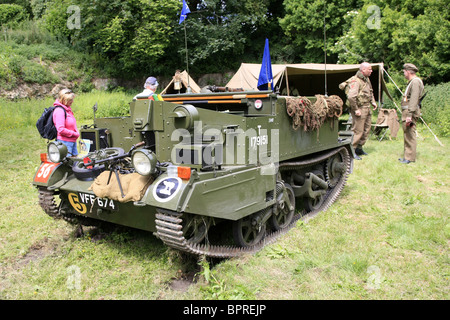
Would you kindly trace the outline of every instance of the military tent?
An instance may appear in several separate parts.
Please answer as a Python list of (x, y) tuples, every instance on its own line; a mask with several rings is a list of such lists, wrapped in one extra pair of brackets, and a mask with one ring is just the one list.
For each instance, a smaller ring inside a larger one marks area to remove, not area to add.
[[(359, 69), (360, 64), (272, 64), (275, 90), (280, 92), (281, 95), (296, 96), (313, 96), (317, 94), (339, 95), (343, 99), (345, 99), (345, 93), (339, 89), (338, 85), (354, 75)], [(261, 67), (261, 64), (242, 63), (239, 69), (227, 84), (226, 87), (231, 88), (242, 88), (245, 90), (257, 90), (258, 79)], [(377, 101), (382, 102), (382, 93), (383, 91), (392, 99), (390, 94), (387, 89), (383, 77), (383, 63), (371, 63), (373, 72), (370, 78), (374, 92), (374, 96)]]

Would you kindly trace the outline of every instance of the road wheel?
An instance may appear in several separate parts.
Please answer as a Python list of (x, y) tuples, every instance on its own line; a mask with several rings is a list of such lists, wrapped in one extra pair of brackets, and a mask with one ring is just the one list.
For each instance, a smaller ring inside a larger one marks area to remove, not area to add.
[(182, 227), (183, 234), (186, 240), (192, 243), (196, 244), (201, 242), (206, 236), (208, 232), (210, 224), (210, 218), (203, 216), (198, 216), (184, 213), (182, 219), (183, 220)]
[[(323, 195), (318, 196), (315, 198), (310, 198), (308, 197), (304, 198), (304, 202), (305, 208), (307, 212), (313, 211), (319, 209), (320, 207), (323, 203), (325, 198), (325, 194), (321, 194)], [(311, 172), (320, 178), (320, 179), (325, 180), (325, 178), (324, 174), (322, 170), (315, 170)], [(317, 185), (313, 183), (312, 188), (312, 190), (316, 191), (322, 189)]]
[(247, 247), (255, 245), (261, 241), (264, 237), (266, 230), (266, 223), (262, 220), (262, 216), (259, 211), (257, 213), (244, 217), (238, 220), (233, 223), (233, 236), (236, 244), (242, 247)]
[(277, 212), (272, 213), (271, 222), (272, 228), (276, 231), (287, 227), (291, 222), (295, 212), (295, 197), (294, 192), (291, 186), (287, 184), (283, 184), (282, 182), (277, 182), (276, 191), (277, 204), (276, 202)]

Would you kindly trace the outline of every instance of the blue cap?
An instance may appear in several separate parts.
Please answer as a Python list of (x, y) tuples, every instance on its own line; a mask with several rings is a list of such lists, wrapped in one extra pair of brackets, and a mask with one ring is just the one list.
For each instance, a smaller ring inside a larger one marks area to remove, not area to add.
[(160, 84), (156, 81), (158, 80), (154, 77), (148, 77), (145, 83), (144, 87), (148, 86), (147, 85), (157, 86)]

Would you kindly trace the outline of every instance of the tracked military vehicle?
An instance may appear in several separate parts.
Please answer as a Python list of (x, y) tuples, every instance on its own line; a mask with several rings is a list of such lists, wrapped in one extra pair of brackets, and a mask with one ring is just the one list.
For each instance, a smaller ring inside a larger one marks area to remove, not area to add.
[(338, 118), (342, 109), (342, 99), (318, 95), (311, 97), (286, 97), (270, 91), (242, 91), (212, 88), (205, 93), (168, 94), (158, 97), (139, 97), (130, 103), (130, 116), (111, 118), (94, 118), (94, 124), (81, 129), (80, 148), (85, 150), (85, 156), (76, 158), (68, 157), (66, 147), (58, 142), (49, 142), (46, 154), (41, 154), (41, 164), (34, 177), (33, 184), (38, 188), (39, 204), (48, 215), (76, 224), (91, 225), (103, 221), (149, 231), (170, 247), (190, 253), (215, 257), (232, 257), (255, 252), (293, 227), (299, 219), (311, 217), (330, 206), (340, 193), (352, 168), (354, 152), (351, 146), (352, 133), (339, 131)]

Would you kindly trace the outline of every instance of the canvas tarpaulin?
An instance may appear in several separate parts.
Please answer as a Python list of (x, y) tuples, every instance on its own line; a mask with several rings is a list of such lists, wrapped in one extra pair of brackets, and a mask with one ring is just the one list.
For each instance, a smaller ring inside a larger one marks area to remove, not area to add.
[[(283, 95), (288, 95), (313, 96), (317, 94), (325, 94), (325, 72), (327, 77), (327, 95), (337, 95), (345, 99), (345, 93), (339, 89), (338, 85), (354, 75), (359, 70), (360, 64), (272, 64), (274, 83), (275, 88)], [(230, 88), (242, 88), (245, 90), (257, 90), (258, 79), (261, 67), (261, 64), (242, 63), (239, 69), (226, 86)], [(392, 98), (386, 87), (383, 77), (383, 63), (372, 63), (373, 72), (370, 78), (373, 87), (375, 100), (382, 101), (382, 92), (386, 93), (391, 100)]]
[(391, 138), (396, 138), (399, 130), (400, 125), (398, 121), (398, 117), (397, 113), (395, 109), (381, 109), (378, 114), (378, 117), (375, 125), (373, 125), (373, 132), (377, 135), (381, 132), (383, 128), (389, 128)]
[(121, 202), (136, 201), (140, 200), (149, 186), (153, 181), (153, 177), (143, 176), (137, 173), (125, 174), (119, 174), (120, 183), (125, 197), (122, 197), (121, 191), (115, 174), (113, 174), (109, 171), (104, 171), (96, 178), (88, 190), (92, 190), (97, 197), (102, 198), (107, 198)]

